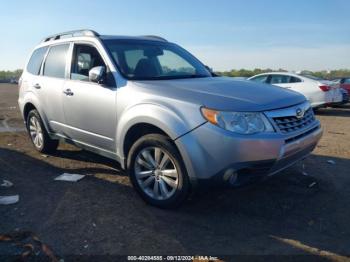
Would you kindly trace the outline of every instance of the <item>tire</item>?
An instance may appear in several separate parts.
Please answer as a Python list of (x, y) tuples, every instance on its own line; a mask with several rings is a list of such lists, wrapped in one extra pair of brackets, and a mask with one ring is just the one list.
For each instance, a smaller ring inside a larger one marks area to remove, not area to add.
[(36, 150), (42, 153), (51, 153), (55, 151), (57, 149), (59, 142), (58, 140), (54, 140), (50, 138), (41, 118), (37, 110), (33, 109), (28, 114), (26, 123), (29, 136)]
[(127, 160), (127, 170), (132, 184), (143, 200), (152, 205), (162, 208), (174, 208), (184, 201), (188, 196), (190, 185), (186, 170), (179, 153), (177, 149), (169, 138), (163, 135), (157, 134), (150, 134), (142, 137), (133, 144), (129, 152)]

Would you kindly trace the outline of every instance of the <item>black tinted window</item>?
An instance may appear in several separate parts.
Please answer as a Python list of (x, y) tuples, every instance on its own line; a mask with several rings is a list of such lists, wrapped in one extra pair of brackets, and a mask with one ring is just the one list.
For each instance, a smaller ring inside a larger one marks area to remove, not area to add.
[(69, 46), (69, 44), (66, 44), (62, 45), (52, 46), (50, 49), (44, 64), (44, 70), (43, 74), (46, 76), (54, 77), (59, 78), (64, 78), (65, 76), (66, 59)]
[(40, 70), (42, 62), (48, 48), (46, 47), (41, 47), (43, 48), (39, 48), (34, 51), (28, 63), (27, 67), (27, 71), (32, 74), (37, 75), (40, 73)]
[(296, 77), (291, 76), (290, 81), (290, 83), (295, 83), (302, 82), (301, 79), (300, 79)]
[(290, 83), (290, 76), (284, 75), (272, 75), (271, 78), (270, 83), (273, 84), (279, 84)]

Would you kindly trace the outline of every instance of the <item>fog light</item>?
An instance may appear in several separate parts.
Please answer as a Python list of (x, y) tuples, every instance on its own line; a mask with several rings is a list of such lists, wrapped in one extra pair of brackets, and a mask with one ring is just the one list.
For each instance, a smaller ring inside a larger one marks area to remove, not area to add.
[(238, 179), (238, 174), (235, 169), (231, 168), (227, 170), (226, 170), (223, 176), (223, 180), (226, 182), (227, 182), (232, 185), (235, 185)]

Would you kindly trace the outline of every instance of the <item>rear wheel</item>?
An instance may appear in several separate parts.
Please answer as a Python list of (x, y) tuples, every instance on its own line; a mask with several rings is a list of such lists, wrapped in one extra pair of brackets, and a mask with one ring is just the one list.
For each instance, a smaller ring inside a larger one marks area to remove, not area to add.
[(137, 191), (146, 202), (162, 208), (170, 208), (179, 204), (187, 197), (189, 190), (189, 182), (186, 171), (183, 165), (182, 160), (176, 148), (173, 144), (170, 139), (163, 135), (155, 134), (151, 134), (143, 137), (136, 141), (134, 145), (131, 148), (128, 157), (128, 170), (131, 181)]
[(36, 150), (42, 153), (49, 153), (53, 152), (57, 149), (59, 142), (58, 140), (54, 140), (50, 138), (47, 132), (40, 116), (37, 110), (34, 109), (29, 112), (27, 119), (27, 129), (32, 142)]

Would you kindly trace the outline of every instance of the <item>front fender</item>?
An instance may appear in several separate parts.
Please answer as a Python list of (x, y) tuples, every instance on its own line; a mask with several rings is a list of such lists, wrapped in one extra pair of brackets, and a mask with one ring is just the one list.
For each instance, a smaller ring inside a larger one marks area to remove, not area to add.
[(190, 113), (186, 118), (177, 114), (172, 110), (162, 105), (152, 104), (147, 103), (145, 104), (139, 104), (130, 108), (123, 112), (122, 116), (118, 122), (117, 130), (116, 134), (117, 148), (117, 154), (121, 159), (125, 159), (123, 147), (124, 147), (125, 139), (127, 133), (131, 127), (137, 124), (144, 123), (154, 125), (162, 130), (173, 140), (179, 137), (188, 132), (194, 128), (205, 122), (204, 120), (200, 122), (198, 121), (193, 121), (194, 118), (191, 118)]

